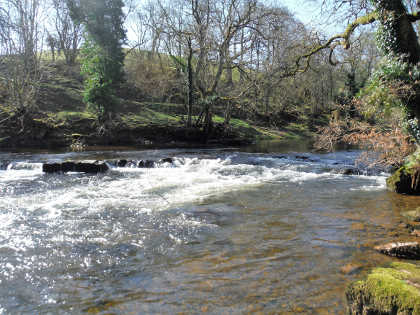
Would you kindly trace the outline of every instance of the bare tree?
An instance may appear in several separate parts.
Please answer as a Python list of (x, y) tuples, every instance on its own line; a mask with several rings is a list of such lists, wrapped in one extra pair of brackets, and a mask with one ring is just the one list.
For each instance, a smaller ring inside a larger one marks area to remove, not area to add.
[(52, 0), (53, 7), (55, 11), (54, 19), (55, 29), (57, 33), (58, 46), (65, 56), (66, 64), (71, 65), (75, 63), (78, 54), (78, 50), (82, 39), (82, 25), (73, 21), (70, 16), (70, 13), (68, 5), (76, 0), (69, 0), (65, 1), (59, 0)]
[(9, 94), (7, 98), (9, 104), (14, 110), (20, 121), (21, 131), (24, 131), (27, 115), (35, 106), (41, 76), (40, 61), (42, 49), (42, 33), (39, 26), (41, 10), (41, 4), (39, 0), (3, 0), (1, 3), (1, 25), (2, 31), (0, 37), (2, 52), (2, 61), (7, 75), (3, 72), (2, 80), (5, 82)]
[(231, 77), (230, 73), (235, 66), (235, 62), (245, 51), (237, 51), (233, 55), (234, 40), (241, 31), (250, 27), (256, 16), (257, 1), (233, 0), (207, 0), (203, 1), (193, 0), (182, 0), (175, 4), (161, 4), (160, 8), (165, 18), (166, 48), (171, 55), (175, 56), (177, 52), (182, 54), (186, 59), (195, 61), (186, 63), (178, 57), (173, 59), (184, 69), (185, 77), (188, 73), (188, 96), (188, 115), (187, 124), (191, 124), (192, 95), (195, 95), (196, 101), (201, 104), (202, 110), (201, 114), (197, 120), (196, 124), (203, 123), (204, 129), (210, 132), (212, 127), (212, 107), (220, 98), (222, 91), (220, 84), (224, 73)]

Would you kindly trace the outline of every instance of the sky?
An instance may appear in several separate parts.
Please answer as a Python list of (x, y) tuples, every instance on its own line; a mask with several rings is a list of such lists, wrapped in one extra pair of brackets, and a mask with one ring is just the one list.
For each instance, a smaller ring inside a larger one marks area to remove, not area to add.
[(336, 25), (325, 20), (325, 14), (323, 18), (321, 15), (321, 8), (320, 1), (298, 0), (278, 0), (278, 2), (288, 8), (289, 11), (295, 15), (295, 17), (308, 27), (316, 29), (321, 30), (328, 35), (334, 35), (340, 33), (344, 30), (346, 25)]
[[(313, 29), (315, 30), (322, 31), (325, 35), (330, 36), (340, 33), (344, 30), (346, 25), (333, 25), (325, 20), (325, 14), (323, 18), (321, 15), (321, 9), (320, 0), (316, 1), (317, 0), (259, 0), (263, 3), (269, 4), (270, 3), (275, 3), (281, 5), (285, 7), (299, 20), (309, 29)], [(128, 27), (128, 38), (135, 38), (133, 31)], [(142, 0), (138, 1), (139, 5), (143, 4), (146, 0)]]
[(283, 5), (289, 9), (289, 11), (293, 13), (299, 20), (305, 24), (309, 24), (315, 20), (319, 20), (320, 10), (320, 6), (313, 3), (309, 3), (308, 1), (302, 0), (279, 0), (279, 3)]

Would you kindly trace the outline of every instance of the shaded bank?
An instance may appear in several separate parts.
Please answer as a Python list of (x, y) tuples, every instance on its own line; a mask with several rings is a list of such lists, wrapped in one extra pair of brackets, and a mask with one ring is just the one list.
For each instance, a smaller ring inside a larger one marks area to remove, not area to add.
[(150, 104), (142, 104), (137, 107), (137, 112), (122, 113), (115, 116), (113, 120), (106, 126), (100, 126), (93, 115), (84, 111), (70, 112), (66, 111), (54, 112), (40, 112), (28, 114), (22, 122), (21, 116), (11, 113), (9, 117), (0, 127), (0, 148), (15, 148), (19, 147), (38, 148), (58, 148), (69, 147), (73, 145), (88, 146), (132, 146), (180, 144), (239, 145), (246, 145), (260, 140), (299, 141), (310, 139), (313, 135), (311, 131), (299, 125), (288, 125), (282, 131), (254, 125), (241, 119), (232, 119), (230, 125), (225, 125), (221, 117), (215, 116), (213, 126), (210, 132), (199, 127), (185, 127), (183, 115), (175, 113), (166, 113), (155, 108)]
[(418, 149), (415, 153), (407, 157), (405, 164), (394, 173), (392, 175), (387, 181), (387, 185), (390, 190), (399, 193), (411, 195), (420, 195), (420, 150)]

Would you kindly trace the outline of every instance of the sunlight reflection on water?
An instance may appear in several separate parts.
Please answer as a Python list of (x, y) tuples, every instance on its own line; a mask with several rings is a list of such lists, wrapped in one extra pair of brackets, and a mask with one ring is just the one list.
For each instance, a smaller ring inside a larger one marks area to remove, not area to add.
[[(67, 159), (68, 155), (27, 155), (7, 170), (0, 171), (0, 299), (1, 313), (127, 313), (131, 312), (168, 313), (180, 312), (241, 313), (251, 312), (278, 313), (345, 314), (344, 287), (372, 266), (390, 260), (370, 250), (372, 245), (389, 240), (400, 219), (399, 212), (418, 203), (418, 198), (403, 198), (385, 191), (385, 174), (362, 176), (339, 175), (336, 170), (352, 166), (358, 152), (344, 152), (326, 155), (307, 154), (251, 153), (222, 150), (154, 150), (145, 152), (133, 151), (115, 153), (130, 159), (161, 158), (169, 155), (175, 157), (175, 163), (151, 169), (116, 168), (102, 175), (68, 174), (44, 175), (39, 161)], [(100, 157), (101, 152), (82, 153), (81, 158)], [(343, 266), (357, 266), (356, 272), (343, 273)]]

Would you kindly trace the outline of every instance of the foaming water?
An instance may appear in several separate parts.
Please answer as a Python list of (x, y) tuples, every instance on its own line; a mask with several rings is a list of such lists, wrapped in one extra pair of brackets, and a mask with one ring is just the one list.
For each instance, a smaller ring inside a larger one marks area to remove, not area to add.
[[(372, 243), (389, 239), (387, 232), (400, 218), (394, 212), (395, 197), (385, 191), (386, 173), (361, 170), (362, 175), (341, 175), (340, 170), (354, 166), (358, 152), (342, 152), (328, 155), (300, 154), (261, 154), (211, 150), (156, 150), (109, 153), (97, 152), (78, 154), (48, 154), (4, 156), (4, 160), (12, 160), (0, 173), (0, 313), (109, 313), (150, 312), (162, 313), (185, 312), (238, 313), (259, 311), (293, 313), (300, 310), (310, 313), (344, 313), (343, 289), (347, 282), (358, 276), (340, 274), (340, 266), (348, 264), (361, 264), (360, 270), (383, 258), (371, 251), (366, 243), (366, 237)], [(113, 167), (106, 174), (94, 175), (76, 173), (58, 174), (42, 174), (42, 162), (91, 158), (159, 159), (167, 156), (173, 157), (173, 163), (158, 164), (155, 168)]]

